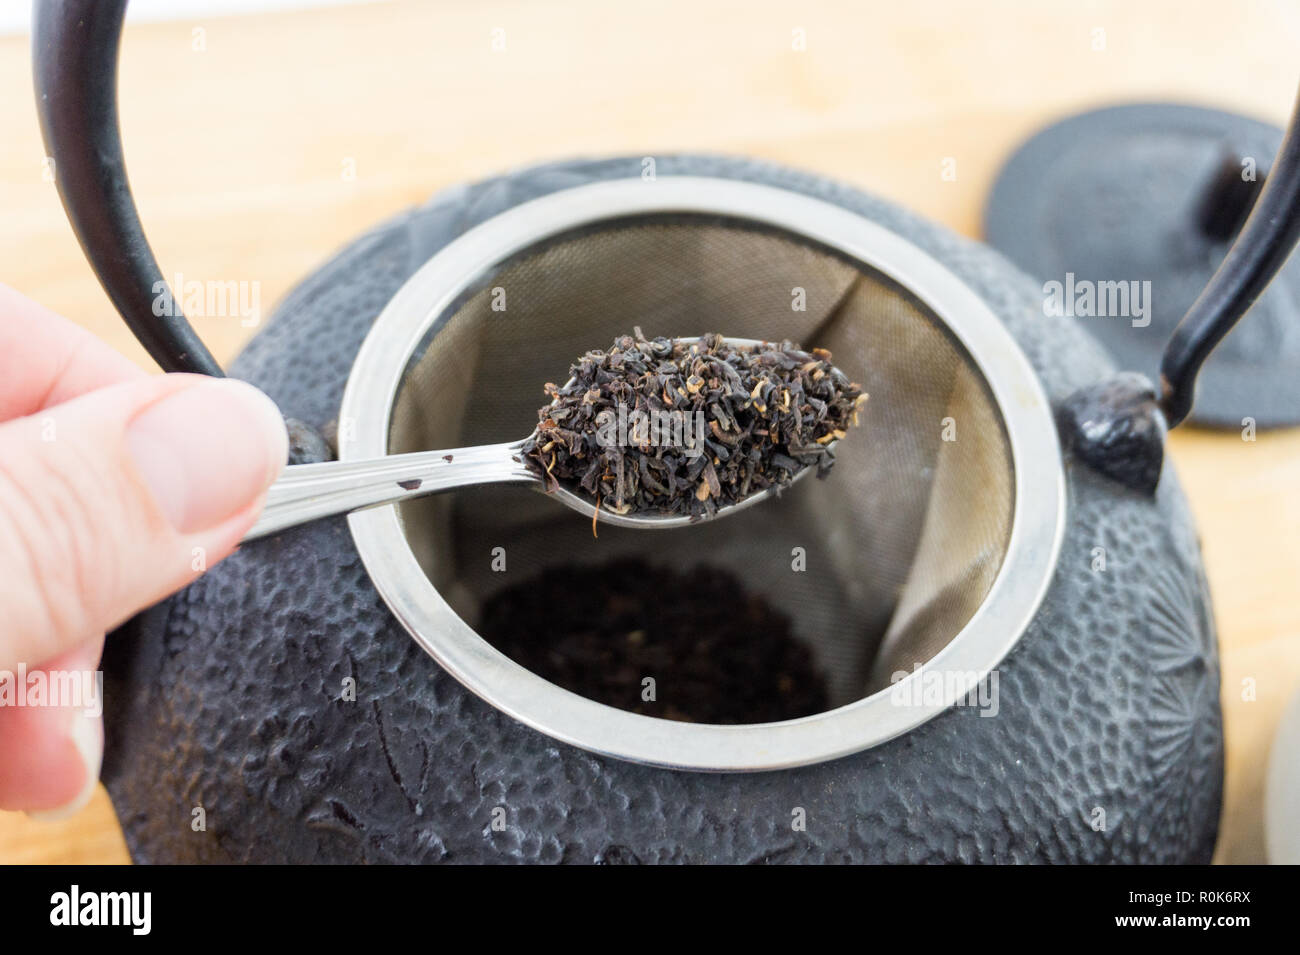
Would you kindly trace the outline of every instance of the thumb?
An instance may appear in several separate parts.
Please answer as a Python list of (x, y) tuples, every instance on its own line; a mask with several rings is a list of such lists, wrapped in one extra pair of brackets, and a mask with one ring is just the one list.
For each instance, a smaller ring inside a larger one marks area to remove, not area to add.
[(287, 440), (281, 417), (270, 399), (245, 382), (188, 375), (163, 375), (100, 389), (45, 411), (0, 425), (0, 608), (0, 668), (49, 660), (101, 633), (183, 585), (230, 552), (259, 513), (263, 494), (286, 462)]

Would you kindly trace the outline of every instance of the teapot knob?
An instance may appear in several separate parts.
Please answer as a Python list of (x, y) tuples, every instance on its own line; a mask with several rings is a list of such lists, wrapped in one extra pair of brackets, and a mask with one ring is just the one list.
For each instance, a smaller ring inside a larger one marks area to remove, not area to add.
[(1154, 385), (1145, 375), (1127, 371), (1098, 384), (1082, 388), (1070, 395), (1058, 408), (1056, 417), (1064, 450), (1067, 454), (1130, 489), (1152, 496), (1158, 484), (1163, 464), (1167, 423)]

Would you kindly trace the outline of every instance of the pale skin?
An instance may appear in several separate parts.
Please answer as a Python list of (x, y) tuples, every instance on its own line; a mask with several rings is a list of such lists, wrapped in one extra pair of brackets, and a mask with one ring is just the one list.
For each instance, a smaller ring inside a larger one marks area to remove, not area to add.
[[(188, 375), (150, 375), (81, 328), (0, 285), (0, 678), (16, 686), (18, 672), (96, 670), (106, 634), (137, 612), (182, 587), (230, 553), (259, 515), (266, 490), (284, 465), (288, 443), (275, 405), (248, 385)], [(39, 705), (0, 705), (0, 808), (54, 817), (75, 813), (93, 794), (103, 747), (102, 724), (84, 709), (46, 703)]]

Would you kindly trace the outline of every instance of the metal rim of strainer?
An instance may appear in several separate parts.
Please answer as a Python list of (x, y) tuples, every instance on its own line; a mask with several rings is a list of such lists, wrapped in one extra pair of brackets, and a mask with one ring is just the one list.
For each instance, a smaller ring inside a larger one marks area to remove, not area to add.
[(546, 239), (604, 221), (670, 214), (701, 214), (754, 223), (823, 245), (895, 280), (945, 324), (982, 375), (1000, 413), (1010, 446), (1014, 494), (1010, 535), (1003, 562), (982, 605), (946, 647), (902, 683), (835, 709), (791, 721), (736, 725), (693, 724), (646, 716), (607, 706), (558, 687), (517, 664), (491, 646), (455, 613), (425, 574), (404, 535), (396, 505), (355, 512), (348, 518), (359, 554), (381, 597), (422, 648), (469, 690), (513, 718), (553, 738), (599, 754), (667, 768), (720, 772), (773, 770), (823, 762), (870, 748), (915, 728), (953, 705), (969, 689), (947, 679), (940, 700), (906, 685), (936, 672), (988, 675), (1018, 641), (1036, 613), (1054, 572), (1065, 523), (1065, 487), (1061, 453), (1048, 399), (1024, 353), (984, 301), (947, 268), (901, 236), (843, 207), (783, 189), (728, 179), (683, 176), (647, 181), (635, 177), (578, 186), (523, 203), (473, 228), (438, 252), (398, 290), (374, 323), (355, 360), (340, 408), (340, 460), (358, 460), (387, 454), (391, 414), (409, 358), (435, 325), (456, 310), (467, 292), (502, 263)]

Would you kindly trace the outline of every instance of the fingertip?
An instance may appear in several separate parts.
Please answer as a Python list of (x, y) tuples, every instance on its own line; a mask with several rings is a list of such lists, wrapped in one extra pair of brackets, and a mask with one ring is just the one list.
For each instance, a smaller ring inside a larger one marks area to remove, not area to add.
[(213, 528), (261, 496), (286, 464), (289, 443), (283, 418), (271, 399), (252, 385), (233, 379), (208, 379), (173, 392), (148, 407), (130, 422), (125, 437), (137, 473), (142, 477), (155, 502), (173, 528), (188, 535)]
[(0, 808), (25, 812), (37, 820), (65, 819), (82, 809), (95, 793), (102, 763), (104, 745), (101, 684), (97, 667), (104, 640), (100, 637), (77, 646), (43, 665), (8, 673), (9, 690), (0, 709)]
[(83, 780), (71, 799), (49, 808), (26, 810), (28, 817), (40, 822), (56, 822), (72, 817), (82, 810), (92, 799), (98, 785), (102, 764), (104, 740), (102, 718), (78, 711), (74, 716), (67, 739), (71, 744), (75, 756), (63, 758), (80, 767)]

